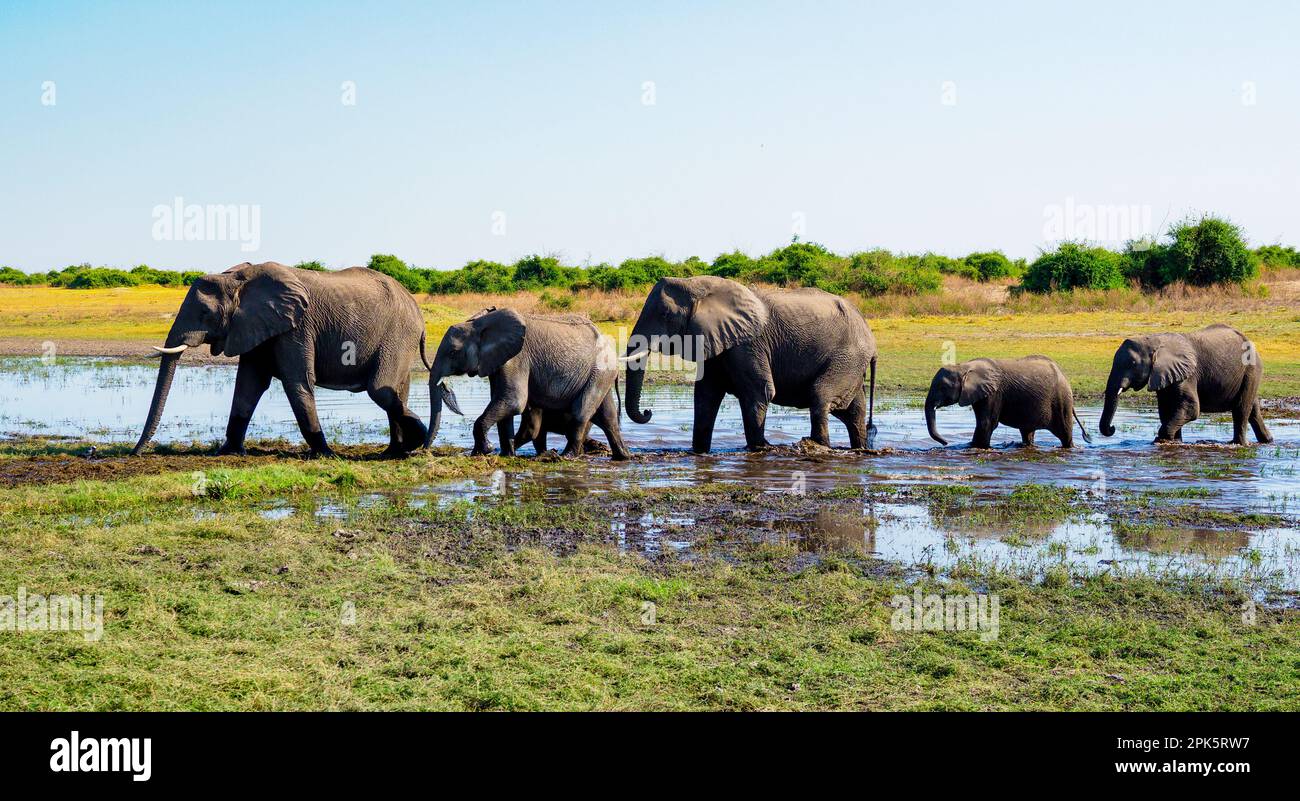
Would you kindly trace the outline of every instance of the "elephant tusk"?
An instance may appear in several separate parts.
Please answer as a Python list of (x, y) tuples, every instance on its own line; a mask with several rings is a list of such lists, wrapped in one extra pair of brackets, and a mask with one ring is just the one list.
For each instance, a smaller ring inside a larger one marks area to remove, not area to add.
[(650, 352), (648, 348), (629, 355), (621, 357), (616, 357), (618, 362), (627, 362), (637, 360), (649, 354)]
[(182, 344), (177, 346), (169, 348), (154, 346), (152, 348), (160, 354), (172, 355), (173, 354), (179, 354), (187, 350), (189, 346), (185, 344)]

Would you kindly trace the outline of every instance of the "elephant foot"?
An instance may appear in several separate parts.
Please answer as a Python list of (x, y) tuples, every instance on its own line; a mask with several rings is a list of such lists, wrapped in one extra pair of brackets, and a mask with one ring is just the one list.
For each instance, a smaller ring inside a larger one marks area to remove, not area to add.
[(411, 451), (406, 448), (401, 446), (395, 447), (391, 445), (379, 454), (381, 459), (402, 459), (406, 458), (410, 455)]
[(221, 446), (217, 452), (217, 456), (246, 456), (247, 454), (245, 448), (241, 445), (236, 446), (226, 443)]
[(471, 456), (489, 456), (494, 455), (491, 450), (475, 446), (470, 453)]
[(337, 458), (337, 454), (332, 450), (327, 447), (323, 449), (311, 449), (307, 458), (313, 460), (327, 458)]

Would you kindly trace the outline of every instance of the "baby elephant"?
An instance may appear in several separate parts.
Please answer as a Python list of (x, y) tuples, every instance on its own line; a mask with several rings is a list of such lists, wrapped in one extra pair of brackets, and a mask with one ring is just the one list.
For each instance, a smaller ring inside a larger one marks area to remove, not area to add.
[(592, 422), (605, 432), (614, 459), (629, 458), (619, 430), (618, 411), (611, 391), (621, 366), (608, 339), (603, 337), (589, 320), (576, 315), (522, 314), (514, 310), (489, 308), (449, 328), (440, 343), (430, 373), (431, 422), (426, 443), (431, 443), (439, 428), (444, 399), (458, 413), (453, 394), (440, 382), (448, 375), (484, 376), (489, 378), (490, 401), (474, 425), (474, 454), (489, 454), (487, 430), (497, 425), (502, 455), (514, 455), (514, 417), (529, 408), (563, 413), (568, 443), (563, 455), (582, 456)]
[(1002, 423), (1020, 430), (1023, 444), (1033, 446), (1035, 430), (1046, 429), (1059, 439), (1062, 447), (1068, 448), (1073, 446), (1071, 419), (1078, 423), (1085, 441), (1092, 442), (1075, 412), (1072, 390), (1068, 380), (1055, 362), (1043, 355), (1014, 359), (977, 359), (941, 368), (934, 377), (925, 402), (925, 415), (930, 436), (943, 445), (949, 444), (936, 430), (936, 409), (954, 404), (974, 407), (976, 425), (971, 447), (989, 449), (992, 432)]
[[(520, 417), (520, 426), (514, 440), (514, 446), (516, 450), (532, 441), (536, 453), (540, 455), (548, 450), (547, 435), (551, 433), (566, 435), (571, 424), (570, 415), (565, 412), (553, 410), (544, 410), (530, 405)], [(601, 454), (609, 452), (609, 448), (598, 440), (587, 438), (583, 445), (583, 452)], [(617, 383), (614, 391), (617, 393)]]

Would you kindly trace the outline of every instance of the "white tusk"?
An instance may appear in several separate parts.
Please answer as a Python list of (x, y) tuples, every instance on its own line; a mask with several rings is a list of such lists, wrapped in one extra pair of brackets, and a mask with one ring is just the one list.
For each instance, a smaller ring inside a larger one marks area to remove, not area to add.
[(174, 354), (179, 354), (187, 350), (189, 346), (185, 344), (182, 344), (171, 348), (167, 348), (155, 346), (152, 348), (160, 354), (165, 354), (169, 355)]
[(648, 350), (642, 350), (636, 353), (622, 357), (616, 357), (618, 362), (626, 362), (639, 359), (644, 356), (648, 355), (650, 351)]

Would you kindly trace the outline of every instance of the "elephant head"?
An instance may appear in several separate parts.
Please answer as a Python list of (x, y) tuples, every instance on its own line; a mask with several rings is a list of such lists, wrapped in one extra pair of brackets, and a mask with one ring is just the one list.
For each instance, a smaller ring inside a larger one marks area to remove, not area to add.
[(256, 265), (244, 263), (221, 273), (202, 276), (193, 282), (177, 313), (163, 347), (154, 346), (162, 358), (145, 427), (133, 453), (138, 454), (148, 443), (157, 429), (180, 356), (188, 348), (208, 344), (213, 355), (241, 356), (273, 337), (291, 330), (298, 325), (309, 304), (307, 292), (293, 269), (273, 262)]
[(701, 362), (718, 355), (729, 348), (757, 336), (768, 323), (767, 307), (759, 296), (745, 286), (730, 280), (713, 276), (699, 276), (688, 278), (663, 278), (650, 291), (628, 340), (626, 378), (627, 388), (626, 409), (629, 417), (639, 424), (651, 420), (652, 410), (641, 410), (640, 399), (646, 364), (645, 356), (652, 350)]
[(461, 414), (455, 394), (441, 381), (449, 375), (490, 376), (521, 351), (527, 326), (524, 318), (514, 310), (489, 308), (479, 312), (468, 320), (449, 327), (438, 348), (431, 368), (429, 381), (430, 391), (431, 418), (426, 440), (426, 447), (432, 444), (440, 426), (442, 407), (444, 400), (454, 413)]
[(969, 406), (998, 393), (1002, 376), (1001, 371), (994, 362), (986, 359), (978, 359), (955, 365), (944, 366), (934, 376), (925, 401), (925, 417), (930, 437), (944, 446), (949, 442), (938, 434), (936, 424), (936, 409), (954, 405)]
[(1176, 334), (1159, 334), (1127, 339), (1115, 353), (1106, 391), (1103, 411), (1099, 424), (1099, 431), (1104, 436), (1114, 436), (1113, 420), (1119, 395), (1126, 390), (1136, 391), (1145, 388), (1155, 392), (1176, 384), (1194, 375), (1197, 369), (1197, 357), (1193, 345), (1186, 337)]

